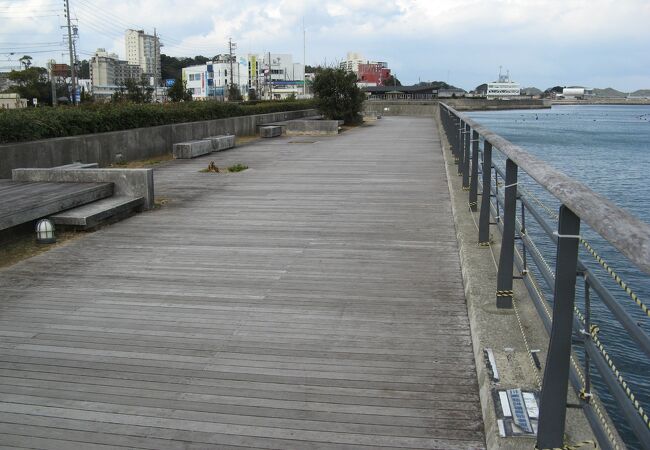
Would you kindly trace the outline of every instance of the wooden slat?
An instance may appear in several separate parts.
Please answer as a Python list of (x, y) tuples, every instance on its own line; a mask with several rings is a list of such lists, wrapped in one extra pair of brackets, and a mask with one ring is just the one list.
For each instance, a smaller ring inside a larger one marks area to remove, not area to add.
[[(157, 195), (169, 199), (165, 207), (136, 216), (0, 272), (0, 441), (4, 446), (47, 448), (146, 448), (150, 449), (253, 448), (348, 449), (407, 448), (472, 449), (485, 447), (471, 340), (441, 147), (431, 119), (388, 118), (335, 137), (320, 137), (316, 143), (289, 143), (287, 138), (261, 142), (195, 160), (171, 161), (155, 171)], [(199, 173), (212, 160), (221, 167), (240, 162), (252, 168), (239, 174)], [(12, 188), (0, 182), (0, 191)]]

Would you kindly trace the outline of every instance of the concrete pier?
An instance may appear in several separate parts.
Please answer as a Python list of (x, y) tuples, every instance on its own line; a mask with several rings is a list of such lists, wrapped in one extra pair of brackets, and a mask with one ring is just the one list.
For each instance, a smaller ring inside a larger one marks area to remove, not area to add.
[[(165, 200), (165, 207), (149, 211), (0, 271), (0, 337), (0, 443), (10, 448), (108, 448), (203, 449), (207, 448), (472, 449), (486, 447), (473, 352), (447, 180), (439, 139), (431, 118), (392, 118), (336, 136), (308, 139), (281, 137), (194, 159), (170, 161), (156, 170), (156, 195)], [(238, 174), (199, 173), (211, 159), (220, 167), (242, 162), (251, 168)]]

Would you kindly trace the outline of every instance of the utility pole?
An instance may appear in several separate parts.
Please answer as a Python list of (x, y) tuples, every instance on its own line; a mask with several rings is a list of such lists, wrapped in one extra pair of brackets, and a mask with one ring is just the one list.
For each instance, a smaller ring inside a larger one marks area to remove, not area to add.
[(306, 96), (306, 42), (306, 34), (304, 20), (304, 15), (303, 18), (303, 50), (303, 81), (302, 79), (303, 87), (303, 96)]
[(67, 19), (68, 39), (69, 51), (69, 55), (71, 74), (72, 103), (75, 105), (77, 104), (76, 99), (76, 73), (74, 63), (74, 57), (72, 37), (72, 31), (70, 14), (69, 7), (69, 0), (65, 0), (65, 14)]
[[(230, 72), (230, 91), (234, 89), (232, 89), (234, 84), (233, 63), (233, 51), (237, 49), (237, 44), (232, 42), (232, 38), (229, 38), (229, 50)], [(230, 98), (230, 93), (229, 91), (229, 96)]]
[(157, 92), (158, 94), (157, 88), (158, 84), (157, 83), (158, 59), (158, 41), (156, 29), (154, 26), (154, 70), (153, 77), (154, 97), (153, 99), (155, 103), (157, 100)]
[(57, 106), (56, 88), (56, 84), (54, 76), (54, 70), (55, 60), (51, 59), (48, 64), (49, 68), (50, 75), (51, 89), (52, 101), (52, 105), (53, 107)]
[(272, 53), (268, 52), (268, 56), (269, 78), (269, 100), (273, 100), (272, 81), (272, 69), (271, 58), (271, 54)]

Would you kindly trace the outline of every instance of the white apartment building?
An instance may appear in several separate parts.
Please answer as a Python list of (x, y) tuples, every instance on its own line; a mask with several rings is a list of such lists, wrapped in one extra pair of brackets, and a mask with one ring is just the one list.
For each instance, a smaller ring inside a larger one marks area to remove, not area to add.
[(91, 59), (90, 64), (91, 90), (94, 96), (98, 98), (105, 98), (109, 97), (117, 90), (129, 79), (140, 80), (143, 73), (142, 68), (138, 65), (130, 64), (126, 61), (120, 60), (117, 54), (113, 53), (108, 53), (104, 48), (99, 48), (95, 53)]
[(510, 79), (509, 70), (506, 75), (499, 74), (498, 81), (491, 82), (487, 83), (487, 88), (486, 95), (488, 99), (519, 97), (521, 89), (520, 85)]
[(372, 64), (379, 65), (382, 67), (388, 67), (388, 63), (381, 61), (372, 61), (365, 59), (361, 53), (355, 52), (347, 52), (346, 59), (339, 64), (340, 68), (349, 72), (352, 72), (358, 75), (359, 73), (359, 65), (364, 64)]
[(248, 65), (246, 60), (242, 59), (237, 62), (235, 58), (231, 64), (228, 55), (219, 55), (214, 61), (201, 65), (187, 67), (182, 69), (182, 79), (186, 84), (187, 88), (191, 91), (194, 100), (205, 100), (209, 99), (222, 100), (226, 99), (228, 94), (228, 89), (231, 82), (237, 85), (243, 97), (246, 98), (248, 91)]
[(161, 46), (159, 38), (157, 36), (145, 34), (143, 30), (138, 30), (128, 29), (125, 34), (126, 58), (129, 64), (138, 65), (142, 68), (142, 72), (148, 77), (154, 77), (160, 81), (161, 72), (160, 51)]

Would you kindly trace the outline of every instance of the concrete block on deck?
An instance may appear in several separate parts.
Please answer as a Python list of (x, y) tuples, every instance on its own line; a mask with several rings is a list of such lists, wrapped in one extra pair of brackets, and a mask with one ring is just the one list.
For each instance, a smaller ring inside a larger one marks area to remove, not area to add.
[(213, 151), (213, 146), (211, 140), (197, 140), (193, 141), (184, 142), (173, 144), (173, 157), (176, 159), (190, 159), (210, 153)]
[(220, 151), (232, 148), (235, 146), (235, 135), (219, 135), (217, 136), (213, 136), (207, 137), (203, 139), (211, 142), (212, 144), (212, 151)]
[(282, 127), (280, 126), (265, 126), (260, 128), (260, 137), (265, 138), (270, 138), (274, 137), (281, 136), (282, 132)]
[(85, 229), (93, 228), (103, 223), (118, 220), (127, 217), (143, 207), (144, 203), (144, 198), (111, 197), (52, 215), (50, 218), (56, 225), (62, 225)]
[(144, 210), (154, 208), (154, 192), (153, 169), (95, 169), (91, 168), (63, 170), (59, 169), (38, 169), (27, 168), (23, 169), (13, 169), (11, 178), (15, 181), (50, 182), (112, 182), (114, 186), (114, 195), (135, 198), (144, 197)]

